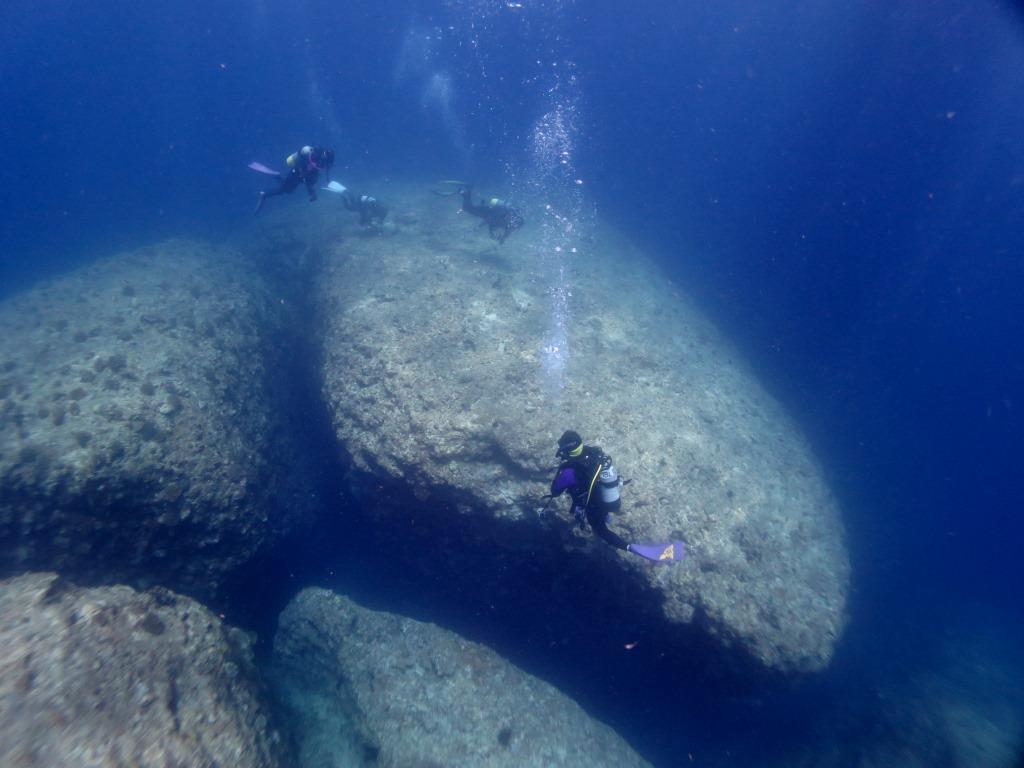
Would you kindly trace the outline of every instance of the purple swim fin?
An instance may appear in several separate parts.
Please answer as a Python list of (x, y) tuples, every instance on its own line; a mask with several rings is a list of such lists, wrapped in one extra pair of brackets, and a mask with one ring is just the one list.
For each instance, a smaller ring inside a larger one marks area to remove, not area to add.
[(253, 170), (268, 175), (279, 176), (280, 174), (276, 171), (258, 162), (254, 161), (249, 164), (248, 167)]
[(685, 550), (684, 541), (673, 541), (668, 543), (650, 544), (630, 544), (627, 549), (634, 554), (655, 562), (668, 563), (680, 561), (684, 558)]

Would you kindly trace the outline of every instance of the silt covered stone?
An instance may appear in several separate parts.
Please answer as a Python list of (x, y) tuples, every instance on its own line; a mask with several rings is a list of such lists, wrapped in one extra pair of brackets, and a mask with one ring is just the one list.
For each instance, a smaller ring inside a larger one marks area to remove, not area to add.
[(287, 412), (275, 363), (282, 328), (276, 300), (243, 259), (231, 251), (183, 239), (105, 259), (2, 302), (0, 309), (0, 556), (6, 570), (50, 568), (88, 580), (169, 585), (193, 594), (211, 595), (234, 569), (301, 519), (306, 510), (303, 491), (293, 483), (294, 447), (282, 414)]

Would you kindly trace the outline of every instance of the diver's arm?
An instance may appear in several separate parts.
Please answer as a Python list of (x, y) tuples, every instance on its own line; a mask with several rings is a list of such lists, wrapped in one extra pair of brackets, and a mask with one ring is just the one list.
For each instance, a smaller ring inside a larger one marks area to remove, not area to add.
[(572, 467), (562, 467), (556, 474), (551, 484), (550, 495), (553, 497), (557, 497), (576, 484), (576, 473)]

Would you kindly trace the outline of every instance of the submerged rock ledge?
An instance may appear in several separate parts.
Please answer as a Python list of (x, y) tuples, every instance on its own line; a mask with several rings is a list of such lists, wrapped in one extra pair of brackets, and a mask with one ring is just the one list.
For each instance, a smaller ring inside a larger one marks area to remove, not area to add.
[(49, 572), (0, 581), (0, 763), (7, 768), (56, 765), (66, 768), (113, 768), (126, 765), (157, 768), (170, 766), (276, 768), (292, 764), (283, 743), (273, 729), (263, 689), (254, 670), (250, 636), (226, 626), (196, 602), (161, 588), (145, 594), (124, 586), (82, 589)]
[(214, 593), (229, 573), (307, 515), (306, 496), (294, 481), (295, 451), (284, 421), (272, 363), (282, 321), (265, 286), (234, 252), (191, 241), (176, 240), (108, 258), (0, 303), (0, 559), (6, 572), (27, 568), (54, 569), (77, 578), (106, 583), (161, 584), (204, 597)]
[(518, 768), (599, 765), (622, 767), (647, 765), (613, 730), (589, 717), (579, 706), (545, 682), (526, 674), (483, 645), (473, 643), (434, 625), (362, 607), (346, 597), (321, 589), (305, 589), (282, 612), (274, 645), (273, 678), (298, 733), (301, 766), (313, 767), (363, 765), (399, 768), (406, 766), (479, 766)]
[[(330, 247), (319, 281), (324, 354), (323, 381), (338, 439), (355, 464), (351, 487), (360, 495), (372, 525), (388, 532), (397, 547), (420, 536), (430, 549), (405, 548), (402, 568), (428, 576), (442, 569), (458, 583), (492, 578), (495, 593), (509, 591), (503, 576), (543, 559), (551, 571), (590, 568), (607, 587), (599, 597), (612, 612), (668, 629), (687, 627), (742, 649), (768, 669), (806, 671), (827, 665), (844, 624), (849, 567), (838, 509), (800, 432), (750, 375), (715, 330), (636, 247), (606, 229), (571, 263), (570, 340), (564, 390), (543, 374), (542, 346), (550, 312), (542, 232), (525, 228), (500, 248), (448, 201), (431, 197), (424, 189), (396, 188), (390, 192), (399, 231), (378, 237), (346, 238)], [(622, 475), (635, 481), (624, 492), (624, 513), (613, 525), (628, 540), (686, 539), (690, 555), (681, 567), (659, 568), (575, 533), (561, 514), (537, 516), (557, 435), (570, 426), (611, 453)], [(523, 596), (543, 606), (549, 595)], [(480, 570), (483, 558), (503, 565)]]

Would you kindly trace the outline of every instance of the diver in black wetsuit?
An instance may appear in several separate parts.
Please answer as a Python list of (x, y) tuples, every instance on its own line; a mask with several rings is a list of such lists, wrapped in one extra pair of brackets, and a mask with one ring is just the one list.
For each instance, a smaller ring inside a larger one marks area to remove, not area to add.
[(502, 244), (510, 233), (523, 225), (524, 221), (518, 211), (505, 202), (497, 198), (482, 201), (478, 204), (474, 204), (472, 198), (472, 185), (464, 185), (459, 192), (462, 198), (462, 211), (481, 218), (487, 224), (490, 236)]
[(316, 146), (305, 146), (285, 159), (289, 171), (285, 174), (279, 174), (280, 183), (277, 190), (261, 191), (255, 212), (259, 213), (267, 197), (292, 193), (301, 183), (305, 184), (310, 202), (316, 200), (316, 186), (320, 171), (324, 172), (326, 181), (330, 181), (330, 168), (334, 161), (334, 151)]
[(581, 436), (577, 432), (570, 430), (565, 432), (559, 440), (558, 457), (561, 461), (551, 485), (550, 497), (555, 498), (568, 491), (572, 499), (572, 512), (581, 529), (588, 523), (596, 535), (612, 546), (630, 552), (630, 545), (607, 527), (608, 515), (621, 509), (620, 489), (624, 482), (619, 478), (610, 458), (598, 446), (584, 446)]
[(342, 196), (344, 207), (350, 211), (357, 212), (360, 217), (360, 226), (367, 226), (376, 220), (379, 224), (383, 223), (389, 211), (388, 207), (372, 196), (363, 195), (357, 196), (350, 191), (346, 191)]

